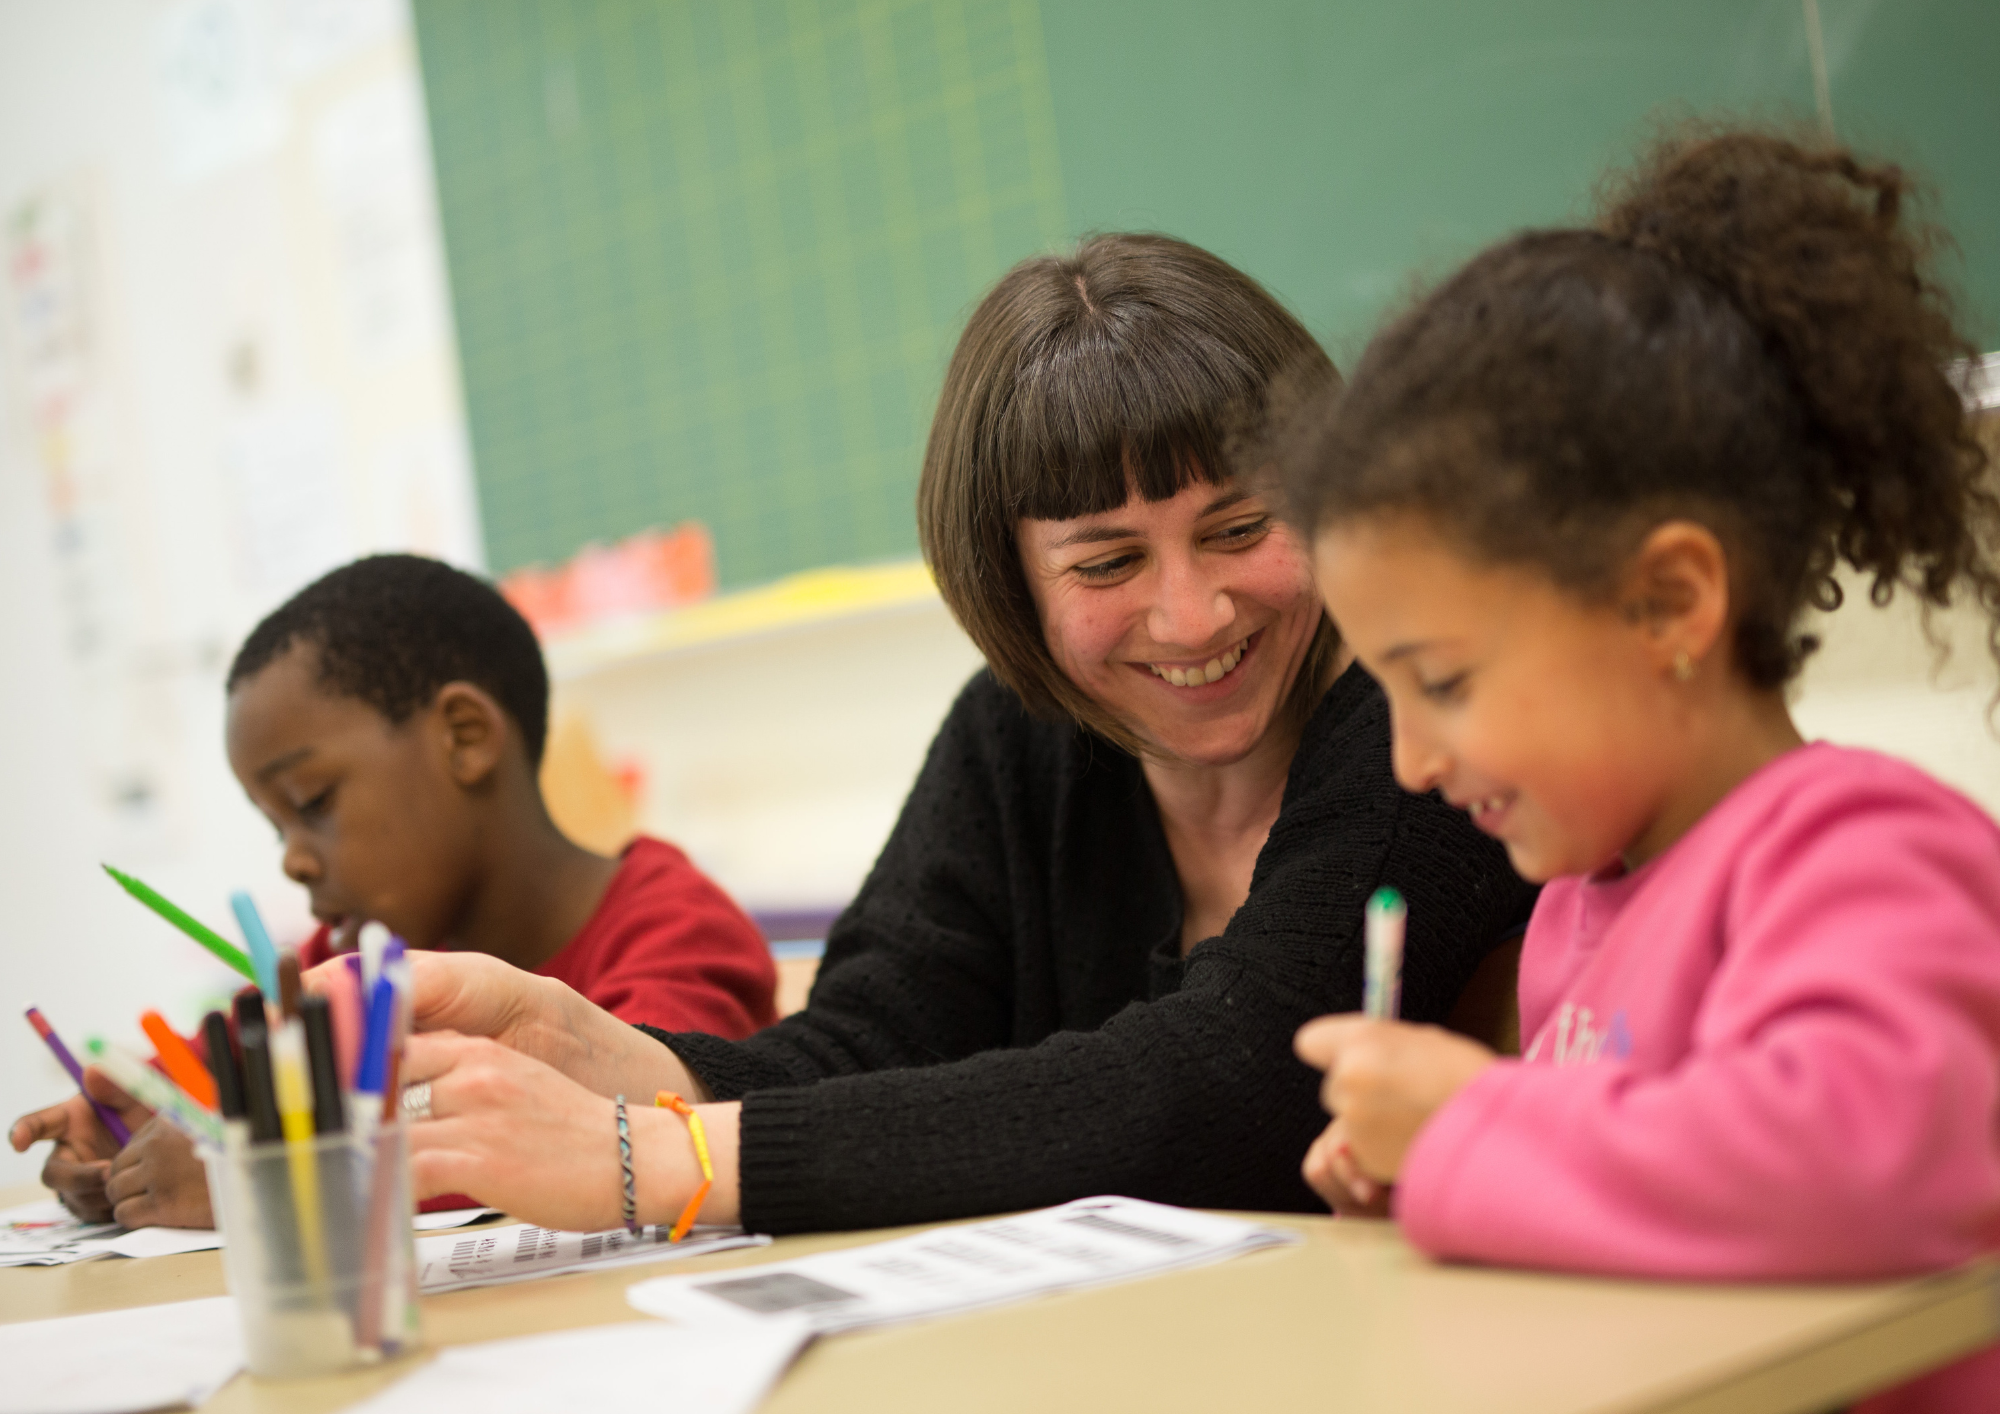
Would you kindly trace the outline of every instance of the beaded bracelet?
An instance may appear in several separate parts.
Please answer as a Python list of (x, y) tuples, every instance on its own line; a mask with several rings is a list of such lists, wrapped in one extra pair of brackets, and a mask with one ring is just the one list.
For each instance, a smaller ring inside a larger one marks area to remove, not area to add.
[(622, 1209), (623, 1225), (630, 1234), (637, 1236), (640, 1230), (636, 1220), (636, 1203), (635, 1182), (625, 1097), (621, 1094), (615, 1097), (615, 1112), (622, 1178)]
[(679, 1215), (668, 1236), (668, 1242), (679, 1242), (691, 1228), (699, 1211), (711, 1189), (713, 1181), (713, 1170), (702, 1121), (694, 1109), (677, 1093), (662, 1090), (656, 1096), (656, 1106), (669, 1108), (683, 1117), (687, 1124), (703, 1176), (703, 1180)]

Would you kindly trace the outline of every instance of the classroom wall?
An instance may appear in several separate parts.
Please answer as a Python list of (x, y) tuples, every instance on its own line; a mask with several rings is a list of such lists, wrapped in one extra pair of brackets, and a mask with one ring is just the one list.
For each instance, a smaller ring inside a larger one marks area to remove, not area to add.
[(959, 690), (984, 661), (938, 600), (837, 624), (794, 628), (745, 641), (715, 644), (557, 682), (553, 709), (586, 713), (608, 757), (640, 762), (645, 776), (638, 812), (641, 827), (682, 845), (748, 906), (760, 912), (829, 912), (850, 899), (892, 825), (933, 734)]
[[(0, 722), (0, 1121), (66, 1093), (69, 1084), (19, 1015), (36, 1003), (75, 1047), (92, 1032), (138, 1043), (137, 1012), (151, 1004), (188, 1029), (231, 976), (127, 900), (96, 868), (101, 859), (125, 866), (214, 923), (226, 922), (228, 890), (249, 887), (280, 934), (297, 936), (308, 922), (302, 893), (282, 879), (269, 828), (237, 792), (222, 755), (222, 675), (235, 645), (254, 620), (321, 570), (369, 549), (413, 547), (475, 566), (481, 559), (416, 67), (404, 9), (385, 0), (3, 0), (0, 12)], [(0, 1147), (0, 1183), (32, 1177), (41, 1160)]]

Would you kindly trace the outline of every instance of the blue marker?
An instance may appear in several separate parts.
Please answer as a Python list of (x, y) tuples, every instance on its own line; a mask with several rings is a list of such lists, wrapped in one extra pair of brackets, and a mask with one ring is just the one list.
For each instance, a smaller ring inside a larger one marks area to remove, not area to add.
[(379, 1099), (386, 1087), (396, 1008), (396, 989), (389, 977), (379, 977), (369, 995), (355, 1085), (358, 1094)]
[(231, 895), (230, 902), (249, 949), (257, 983), (268, 1005), (275, 1006), (280, 1002), (278, 955), (251, 896), (247, 892), (237, 891)]

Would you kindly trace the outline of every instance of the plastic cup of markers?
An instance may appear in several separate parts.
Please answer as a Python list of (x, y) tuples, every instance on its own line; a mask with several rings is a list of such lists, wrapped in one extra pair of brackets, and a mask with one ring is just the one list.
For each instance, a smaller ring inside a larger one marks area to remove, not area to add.
[(421, 1345), (414, 1262), (406, 1131), (398, 1122), (367, 1136), (343, 1134), (299, 1141), (254, 1144), (232, 1139), (221, 1152), (205, 1153), (211, 1198), (222, 1235), (227, 1282), (241, 1318), (249, 1372), (262, 1378), (293, 1378), (341, 1372), (399, 1356)]

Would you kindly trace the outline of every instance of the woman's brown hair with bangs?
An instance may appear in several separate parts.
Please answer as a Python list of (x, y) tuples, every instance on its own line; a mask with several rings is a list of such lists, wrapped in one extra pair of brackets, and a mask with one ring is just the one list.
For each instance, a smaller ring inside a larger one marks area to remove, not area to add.
[[(918, 495), (921, 547), (946, 603), (1001, 680), (1042, 716), (1067, 716), (1137, 755), (1145, 744), (1063, 673), (1052, 657), (1022, 565), (1016, 534), (1021, 519), (1065, 520), (1116, 509), (1135, 491), (1148, 501), (1168, 499), (1193, 482), (1228, 483), (1234, 476), (1228, 449), (1262, 413), (1275, 379), (1337, 384), (1338, 374), (1307, 330), (1256, 282), (1206, 251), (1166, 236), (1109, 233), (1086, 240), (1071, 254), (1031, 257), (1004, 276), (973, 313), (950, 362), (925, 457)], [(1339, 637), (1325, 616), (1288, 695), (1287, 710), (1301, 723), (1317, 703), (1338, 650)]]

